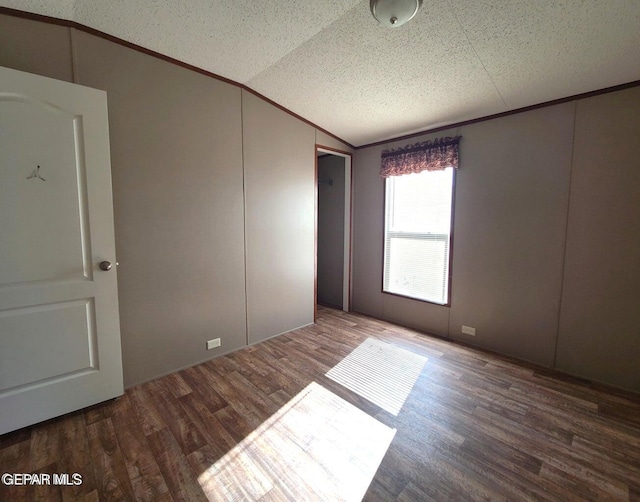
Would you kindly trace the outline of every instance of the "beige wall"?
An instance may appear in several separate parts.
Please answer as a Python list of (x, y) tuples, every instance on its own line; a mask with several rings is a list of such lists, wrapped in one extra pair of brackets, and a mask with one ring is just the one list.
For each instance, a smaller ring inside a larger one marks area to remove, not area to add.
[(327, 155), (318, 158), (318, 180), (331, 180), (333, 184), (318, 183), (317, 270), (317, 298), (319, 303), (330, 305), (343, 309), (344, 250), (345, 194), (345, 158), (334, 155)]
[[(71, 81), (108, 91), (108, 97), (120, 306), (125, 386), (131, 386), (313, 321), (314, 163), (316, 129), (233, 85), (227, 84), (77, 30), (0, 15), (0, 65)], [(205, 341), (221, 337), (222, 348), (207, 352)], [(248, 274), (245, 279), (245, 248)], [(245, 202), (246, 206), (246, 249), (245, 244)]]
[[(574, 103), (567, 103), (460, 128), (462, 166), (457, 174), (454, 230), (452, 298), (448, 333), (452, 337), (547, 366), (553, 365), (559, 311), (570, 174)], [(471, 339), (460, 331), (463, 324), (477, 328), (476, 337)]]
[[(117, 253), (124, 370), (127, 384), (142, 381), (246, 345), (245, 311), (241, 97), (240, 89), (94, 36), (73, 30), (78, 83), (106, 90), (108, 95)], [(221, 337), (221, 349), (212, 352), (206, 350), (206, 340)]]
[[(481, 122), (405, 141), (357, 150), (355, 162), (354, 265), (353, 302), (356, 310), (616, 386), (640, 391), (640, 332), (636, 322), (640, 294), (640, 224), (640, 89), (636, 88)], [(381, 150), (457, 133), (463, 136), (460, 145), (461, 164), (456, 181), (451, 307), (443, 307), (381, 293), (383, 225), (383, 183), (378, 174)], [(461, 333), (462, 323), (477, 329), (475, 338)]]
[(316, 136), (315, 141), (317, 145), (323, 146), (338, 150), (349, 153), (353, 153), (354, 151), (351, 147), (320, 130), (316, 129)]
[(66, 81), (73, 82), (73, 66), (70, 29), (64, 27), (42, 23), (38, 23), (28, 20), (0, 14), (0, 64), (6, 67), (37, 74)]
[(556, 366), (562, 370), (640, 392), (640, 227), (640, 88), (636, 88), (582, 100), (577, 104), (566, 260)]
[(247, 281), (247, 312), (249, 343), (253, 343), (314, 322), (314, 293), (315, 129), (250, 93), (243, 90), (243, 106), (244, 162), (246, 205), (246, 259)]

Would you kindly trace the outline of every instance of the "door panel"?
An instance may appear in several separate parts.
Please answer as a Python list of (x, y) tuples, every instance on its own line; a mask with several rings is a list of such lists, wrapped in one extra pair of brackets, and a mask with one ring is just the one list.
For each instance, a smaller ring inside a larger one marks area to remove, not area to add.
[(82, 138), (77, 138), (76, 132), (81, 133), (80, 119), (42, 102), (26, 101), (22, 95), (6, 96), (0, 102), (0, 150), (4, 167), (0, 172), (0, 184), (3, 188), (0, 203), (0, 228), (13, 238), (0, 242), (0, 263), (11, 263), (13, 266), (0, 268), (0, 285), (33, 281), (83, 277), (86, 269), (83, 254), (83, 242), (80, 223), (82, 219), (79, 196), (86, 193), (86, 187), (79, 183), (78, 170), (84, 169), (84, 162), (78, 149), (82, 144)]
[[(88, 406), (123, 394), (116, 278), (106, 94), (101, 91), (0, 67), (0, 396), (0, 434)], [(102, 260), (111, 261), (115, 265), (108, 273), (98, 268)]]
[[(78, 371), (96, 371), (97, 356), (95, 352), (97, 343), (95, 329), (95, 315), (93, 299), (84, 299), (66, 302), (8, 310), (0, 312), (0, 332), (13, 334), (3, 343), (3, 350), (0, 354), (0, 392), (16, 390), (29, 385), (40, 384), (45, 381), (67, 376)], [(46, 325), (46, 331), (39, 328)]]

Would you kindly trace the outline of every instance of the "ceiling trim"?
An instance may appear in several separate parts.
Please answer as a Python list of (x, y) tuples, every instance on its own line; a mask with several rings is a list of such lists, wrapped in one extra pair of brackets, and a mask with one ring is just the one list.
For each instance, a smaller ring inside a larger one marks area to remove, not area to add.
[(252, 94), (274, 106), (297, 119), (325, 133), (353, 149), (357, 148), (336, 135), (301, 116), (254, 90), (246, 85), (210, 72), (201, 68), (152, 50), (87, 26), (72, 20), (67, 20), (6, 7), (0, 6), (0, 14), (71, 28), (81, 31), (151, 56), (181, 67), (190, 70), (226, 83), (235, 86)]
[(357, 150), (386, 144), (397, 141), (410, 139), (432, 133), (491, 120), (507, 116), (565, 103), (584, 99), (600, 95), (640, 86), (640, 79), (627, 83), (587, 92), (532, 105), (473, 119), (449, 124), (413, 133), (379, 141), (359, 146), (355, 148)]

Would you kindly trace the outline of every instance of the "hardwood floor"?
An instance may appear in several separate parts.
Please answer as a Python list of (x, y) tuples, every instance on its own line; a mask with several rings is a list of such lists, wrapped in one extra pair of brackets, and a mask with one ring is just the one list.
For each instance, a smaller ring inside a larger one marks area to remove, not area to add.
[(250, 500), (335, 500), (348, 499), (416, 501), (441, 500), (640, 500), (640, 398), (488, 353), (453, 344), (377, 320), (321, 307), (317, 324), (128, 390), (122, 398), (0, 437), (0, 473), (80, 473), (84, 482), (77, 486), (8, 486), (0, 482), (0, 501), (37, 500), (143, 500), (147, 501)]

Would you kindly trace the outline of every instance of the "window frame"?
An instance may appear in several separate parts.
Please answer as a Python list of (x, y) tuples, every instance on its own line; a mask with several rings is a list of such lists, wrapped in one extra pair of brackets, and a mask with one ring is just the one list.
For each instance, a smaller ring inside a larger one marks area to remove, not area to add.
[(451, 217), (450, 226), (448, 275), (447, 302), (443, 304), (388, 291), (384, 291), (385, 258), (386, 238), (386, 225), (387, 185), (386, 178), (382, 178), (383, 189), (382, 210), (382, 252), (380, 285), (380, 290), (382, 294), (411, 300), (432, 305), (451, 308), (452, 288), (453, 266), (454, 240), (454, 230), (457, 177), (457, 169), (453, 168), (451, 194)]

